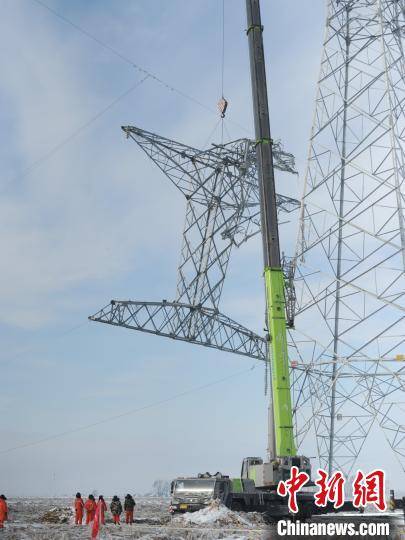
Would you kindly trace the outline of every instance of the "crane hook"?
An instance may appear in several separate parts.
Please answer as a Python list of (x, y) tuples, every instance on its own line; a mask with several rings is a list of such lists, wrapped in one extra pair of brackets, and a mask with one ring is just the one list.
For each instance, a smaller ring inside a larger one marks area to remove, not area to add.
[(225, 114), (228, 106), (228, 101), (222, 96), (217, 105), (218, 107), (218, 109), (221, 114), (221, 118), (225, 118)]

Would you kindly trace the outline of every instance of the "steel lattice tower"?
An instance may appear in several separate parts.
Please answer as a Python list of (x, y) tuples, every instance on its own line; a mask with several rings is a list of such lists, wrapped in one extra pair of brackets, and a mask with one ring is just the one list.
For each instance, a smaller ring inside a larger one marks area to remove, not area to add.
[(296, 332), (291, 333), (292, 346), (291, 358), (297, 358), (297, 366), (293, 369), (297, 430), (300, 441), (315, 430), (320, 465), (350, 473), (373, 426), (378, 424), (405, 471), (405, 410), (404, 406), (405, 374), (404, 354), (405, 234), (404, 214), (405, 136), (405, 62), (403, 46), (405, 4), (404, 0), (328, 0), (327, 24), (302, 205), (301, 228), (296, 261)]
[[(328, 0), (328, 14), (304, 192), (301, 207), (300, 232), (295, 256), (285, 263), (288, 321), (296, 327), (290, 331), (290, 358), (297, 444), (302, 445), (315, 433), (320, 465), (350, 473), (373, 426), (378, 425), (405, 470), (405, 366), (404, 361), (405, 230), (404, 217), (405, 131), (405, 63), (402, 40), (405, 29), (405, 0)], [(89, 319), (96, 321), (228, 351), (266, 362), (267, 336), (257, 334), (220, 312), (221, 292), (232, 250), (259, 232), (261, 227), (255, 141), (242, 139), (200, 150), (132, 126), (122, 129), (155, 163), (186, 199), (186, 217), (176, 291), (173, 301), (114, 300)], [(275, 168), (295, 173), (293, 156), (274, 143)], [(292, 212), (300, 205), (297, 200), (277, 195), (278, 212)], [(295, 289), (291, 278), (295, 271)]]
[[(174, 300), (157, 302), (115, 300), (89, 319), (96, 321), (172, 338), (243, 355), (265, 361), (267, 344), (265, 336), (260, 336), (220, 312), (219, 305), (223, 285), (232, 248), (239, 246), (260, 232), (260, 205), (256, 158), (256, 143), (248, 139), (242, 139), (200, 150), (132, 126), (122, 128), (127, 137), (135, 142), (178, 189), (186, 199), (186, 215), (178, 274), (176, 295)], [(280, 142), (274, 142), (275, 167), (283, 172), (295, 173), (294, 157), (283, 150)], [(279, 194), (277, 198), (278, 212), (289, 213), (299, 208), (299, 201)]]

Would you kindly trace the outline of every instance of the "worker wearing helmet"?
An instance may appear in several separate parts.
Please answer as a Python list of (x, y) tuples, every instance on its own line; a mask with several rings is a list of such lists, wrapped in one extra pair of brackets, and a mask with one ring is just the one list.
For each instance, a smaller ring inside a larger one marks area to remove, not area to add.
[(110, 505), (111, 512), (113, 516), (113, 520), (115, 525), (120, 524), (120, 516), (122, 512), (122, 505), (118, 496), (114, 495), (114, 496)]
[(126, 523), (128, 524), (132, 524), (133, 522), (134, 509), (136, 505), (134, 498), (129, 494), (127, 494), (125, 498), (124, 504), (124, 508), (126, 516)]
[(86, 511), (86, 525), (87, 525), (94, 520), (94, 518), (97, 506), (94, 496), (91, 493), (85, 503), (84, 507)]
[(78, 525), (82, 525), (83, 520), (84, 504), (80, 491), (77, 494), (76, 492), (76, 496), (74, 504), (75, 512), (75, 524)]
[(107, 506), (104, 499), (103, 495), (100, 495), (99, 498), (98, 504), (100, 507), (100, 520), (101, 524), (105, 525), (105, 513), (107, 510)]

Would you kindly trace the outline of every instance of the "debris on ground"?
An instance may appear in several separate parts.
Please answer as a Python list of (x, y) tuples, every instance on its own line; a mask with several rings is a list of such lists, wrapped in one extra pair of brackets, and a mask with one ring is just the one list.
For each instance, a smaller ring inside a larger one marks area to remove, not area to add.
[(40, 521), (43, 523), (59, 524), (68, 523), (73, 516), (73, 510), (68, 507), (63, 508), (57, 507), (53, 507), (47, 511), (41, 516)]
[[(170, 502), (169, 498), (144, 497), (138, 496), (134, 526), (127, 526), (123, 521), (119, 527), (112, 525), (110, 512), (106, 512), (106, 525), (100, 530), (100, 539), (107, 540), (253, 540), (268, 540), (268, 525), (263, 521), (259, 523), (260, 515), (242, 512), (233, 512), (227, 509), (225, 513), (221, 505), (216, 504), (202, 512), (203, 521), (198, 524), (199, 513), (171, 516), (168, 511)], [(75, 526), (71, 497), (34, 498), (26, 497), (14, 499), (10, 497), (10, 521), (6, 522), (4, 531), (0, 531), (0, 540), (89, 540), (90, 532), (87, 526)], [(191, 523), (197, 517), (197, 523)]]

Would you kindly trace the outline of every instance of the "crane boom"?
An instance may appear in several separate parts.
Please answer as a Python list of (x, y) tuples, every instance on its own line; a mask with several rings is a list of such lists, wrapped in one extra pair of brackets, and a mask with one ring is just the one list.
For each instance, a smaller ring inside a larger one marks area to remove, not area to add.
[(259, 0), (246, 0), (250, 61), (254, 117), (260, 197), (266, 302), (267, 325), (269, 332), (268, 356), (272, 374), (272, 413), (269, 448), (273, 459), (277, 456), (295, 456), (296, 450), (294, 441), (290, 383), (286, 327), (285, 291), (284, 276), (281, 263), (273, 159), (272, 141), (270, 127), (266, 77), (265, 61)]

